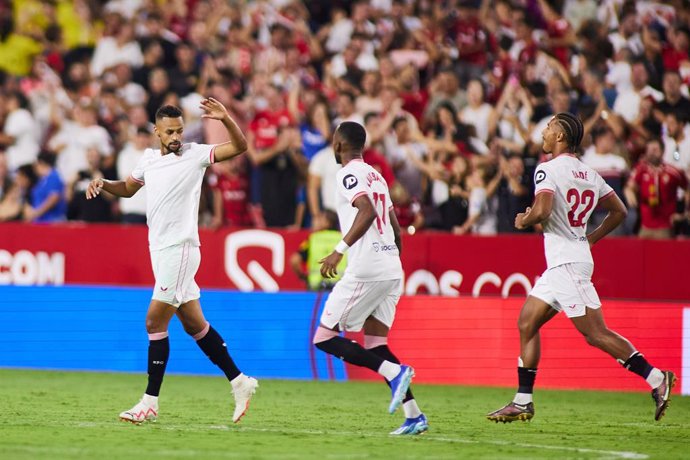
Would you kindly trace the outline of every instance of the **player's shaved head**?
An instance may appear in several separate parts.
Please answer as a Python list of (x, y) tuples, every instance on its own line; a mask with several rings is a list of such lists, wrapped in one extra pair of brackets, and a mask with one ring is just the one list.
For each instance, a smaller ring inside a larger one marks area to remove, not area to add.
[(361, 124), (350, 121), (344, 121), (336, 128), (336, 134), (342, 143), (347, 145), (349, 151), (361, 151), (364, 147), (366, 139), (366, 130)]

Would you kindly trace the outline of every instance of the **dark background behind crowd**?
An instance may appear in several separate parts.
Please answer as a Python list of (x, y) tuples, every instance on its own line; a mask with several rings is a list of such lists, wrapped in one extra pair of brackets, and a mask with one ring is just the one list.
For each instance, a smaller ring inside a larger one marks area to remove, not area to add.
[[(185, 114), (185, 142), (216, 143), (227, 140), (222, 125), (200, 119), (199, 100), (209, 95), (224, 103), (246, 133), (251, 147), (247, 156), (211, 166), (205, 179), (200, 208), (200, 224), (207, 227), (236, 226), (310, 228), (314, 219), (335, 206), (333, 178), (337, 169), (329, 144), (334, 127), (346, 119), (364, 124), (369, 132), (365, 160), (377, 168), (388, 182), (399, 221), (408, 232), (425, 229), (486, 235), (513, 231), (514, 216), (532, 202), (532, 174), (538, 162), (546, 160), (541, 149), (541, 132), (554, 113), (568, 110), (582, 117), (586, 132), (581, 150), (582, 159), (606, 179), (632, 211), (617, 234), (654, 238), (687, 237), (690, 164), (690, 56), (690, 1), (558, 0), (377, 0), (363, 1), (117, 0), (104, 2), (79, 0), (0, 0), (0, 221), (58, 222), (68, 221), (145, 223), (145, 193), (120, 201), (106, 193), (86, 202), (83, 192), (92, 178), (125, 179), (148, 147), (157, 146), (151, 127), (155, 110), (162, 104), (178, 104)], [(596, 212), (593, 225), (604, 217)]]

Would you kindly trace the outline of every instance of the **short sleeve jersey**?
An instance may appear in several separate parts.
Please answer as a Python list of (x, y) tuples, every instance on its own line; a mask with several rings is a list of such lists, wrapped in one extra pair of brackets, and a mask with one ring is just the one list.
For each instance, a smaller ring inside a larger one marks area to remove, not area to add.
[(145, 186), (147, 205), (146, 213), (149, 230), (149, 246), (151, 250), (157, 250), (178, 244), (190, 242), (196, 246), (200, 245), (198, 233), (198, 212), (201, 190), (205, 169), (214, 162), (213, 145), (191, 143), (183, 145), (179, 152), (162, 155), (160, 150), (147, 149), (131, 174), (134, 180)]
[(592, 213), (600, 200), (610, 197), (615, 193), (612, 189), (597, 172), (570, 154), (561, 154), (553, 160), (540, 164), (535, 171), (535, 195), (541, 193), (550, 193), (554, 195), (552, 212), (544, 224), (545, 252), (548, 269), (564, 264), (577, 262), (593, 263), (589, 243), (586, 236), (586, 225)]
[(363, 236), (353, 244), (348, 253), (348, 264), (344, 275), (360, 281), (376, 281), (400, 279), (403, 275), (399, 252), (395, 243), (394, 232), (389, 219), (389, 213), (393, 206), (386, 181), (374, 168), (360, 160), (354, 160), (347, 163), (336, 175), (336, 205), (341, 231), (344, 236), (350, 231), (358, 211), (353, 204), (356, 199), (365, 195), (371, 200), (377, 215), (375, 220)]

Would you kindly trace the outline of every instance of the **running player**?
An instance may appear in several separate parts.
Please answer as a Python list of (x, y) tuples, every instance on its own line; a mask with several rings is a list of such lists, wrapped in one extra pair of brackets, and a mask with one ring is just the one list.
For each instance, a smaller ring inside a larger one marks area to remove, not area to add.
[(223, 105), (213, 98), (202, 100), (203, 117), (222, 121), (231, 140), (219, 145), (182, 144), (184, 126), (181, 109), (168, 105), (161, 107), (156, 114), (155, 133), (160, 141), (160, 150), (148, 149), (127, 180), (112, 181), (97, 179), (91, 182), (86, 192), (87, 199), (94, 198), (103, 190), (119, 197), (131, 197), (144, 186), (147, 197), (147, 222), (149, 229), (149, 247), (155, 282), (152, 299), (146, 317), (146, 328), (149, 336), (148, 359), (148, 385), (142, 398), (134, 407), (120, 414), (120, 419), (138, 424), (158, 417), (158, 398), (169, 355), (168, 325), (173, 315), (177, 315), (187, 333), (193, 337), (200, 348), (225, 374), (231, 384), (235, 402), (233, 422), (237, 423), (247, 410), (250, 399), (258, 386), (257, 380), (241, 373), (228, 353), (224, 340), (205, 319), (199, 302), (200, 290), (194, 279), (201, 261), (198, 231), (198, 211), (202, 182), (206, 168), (215, 162), (227, 160), (245, 152), (247, 148), (246, 139)]
[[(402, 403), (406, 421), (390, 434), (409, 435), (422, 433), (428, 429), (427, 419), (420, 410), (409, 388), (414, 372), (410, 366), (402, 365), (388, 347), (387, 336), (394, 319), (396, 306), (401, 294), (403, 273), (400, 258), (401, 241), (399, 225), (392, 206), (387, 183), (377, 171), (362, 160), (362, 150), (365, 144), (366, 132), (363, 126), (355, 122), (343, 122), (336, 129), (333, 139), (333, 146), (337, 163), (344, 166), (336, 175), (337, 198), (337, 212), (343, 237), (332, 253), (320, 261), (322, 275), (326, 278), (333, 278), (344, 253), (349, 250), (347, 267), (341, 280), (337, 283), (327, 299), (313, 342), (317, 348), (355, 365), (369, 368), (383, 376), (391, 388), (392, 396), (388, 412), (393, 413)], [(339, 335), (341, 331), (359, 331), (364, 329), (364, 347)]]
[[(540, 328), (562, 310), (589, 344), (608, 353), (627, 369), (645, 379), (652, 389), (652, 396), (656, 405), (655, 420), (659, 420), (665, 413), (675, 381), (675, 374), (670, 371), (662, 371), (650, 365), (628, 340), (608, 328), (605, 324), (598, 295), (591, 281), (593, 270), (591, 247), (613, 230), (624, 220), (627, 211), (623, 203), (597, 172), (580, 161), (573, 152), (578, 148), (583, 136), (583, 123), (571, 113), (561, 112), (552, 118), (543, 132), (543, 151), (552, 154), (552, 159), (539, 165), (535, 173), (535, 199), (532, 207), (516, 216), (515, 227), (521, 229), (538, 224), (543, 224), (547, 268), (530, 293), (520, 313), (518, 324), (520, 335), (520, 357), (518, 361), (518, 392), (511, 403), (486, 415), (489, 420), (497, 422), (511, 422), (517, 420), (529, 420), (535, 415), (532, 395), (540, 354)], [(587, 221), (598, 204), (609, 212), (602, 224), (587, 236), (586, 229)]]

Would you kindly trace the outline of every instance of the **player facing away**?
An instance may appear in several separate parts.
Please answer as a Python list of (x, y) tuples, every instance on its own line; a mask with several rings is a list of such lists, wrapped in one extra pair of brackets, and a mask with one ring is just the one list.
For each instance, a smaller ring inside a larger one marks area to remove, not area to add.
[[(578, 118), (566, 111), (554, 115), (543, 132), (543, 151), (552, 154), (552, 159), (539, 165), (535, 172), (535, 198), (532, 206), (516, 216), (515, 227), (521, 229), (538, 224), (543, 224), (544, 243), (547, 268), (529, 294), (521, 310), (518, 321), (520, 336), (520, 357), (518, 361), (518, 390), (512, 402), (486, 416), (489, 420), (497, 422), (511, 422), (517, 420), (529, 420), (535, 415), (532, 394), (540, 356), (540, 328), (562, 310), (589, 344), (609, 354), (627, 369), (645, 379), (652, 389), (652, 396), (656, 405), (655, 421), (664, 415), (675, 381), (674, 373), (653, 368), (629, 341), (606, 326), (601, 309), (601, 302), (591, 280), (593, 269), (591, 247), (618, 226), (626, 216), (627, 210), (617, 195), (598, 173), (583, 163), (573, 154), (583, 138), (583, 124)], [(601, 225), (586, 235), (587, 222), (598, 203), (609, 212)]]
[[(401, 241), (400, 230), (393, 208), (386, 182), (378, 172), (361, 159), (366, 137), (364, 126), (354, 122), (342, 122), (333, 135), (333, 145), (336, 161), (343, 166), (336, 176), (336, 196), (337, 212), (343, 237), (331, 254), (321, 260), (321, 273), (324, 278), (333, 278), (344, 253), (349, 250), (348, 264), (342, 277), (327, 298), (313, 341), (316, 347), (351, 364), (368, 368), (382, 375), (390, 386), (392, 394), (389, 410), (391, 414), (402, 404), (406, 419), (400, 427), (390, 434), (411, 436), (428, 430), (428, 420), (420, 410), (409, 388), (414, 372), (410, 366), (402, 365), (389, 348), (387, 342), (388, 332), (394, 320), (396, 305), (401, 294), (403, 273), (400, 258)], [(340, 331), (359, 331), (364, 329), (364, 346), (340, 336)]]
[(201, 349), (224, 373), (230, 382), (235, 401), (233, 422), (238, 422), (248, 407), (250, 399), (258, 386), (257, 380), (241, 373), (230, 356), (224, 341), (217, 331), (206, 321), (199, 302), (200, 290), (194, 279), (201, 261), (198, 231), (198, 207), (205, 169), (215, 162), (227, 160), (245, 152), (247, 148), (246, 139), (223, 105), (213, 98), (201, 100), (202, 117), (221, 121), (227, 130), (231, 141), (216, 145), (182, 144), (184, 124), (181, 109), (168, 105), (161, 107), (156, 114), (155, 133), (160, 141), (160, 150), (147, 149), (129, 178), (123, 181), (93, 180), (86, 191), (87, 199), (94, 198), (103, 190), (119, 197), (131, 197), (145, 185), (150, 254), (155, 280), (153, 294), (146, 317), (146, 327), (149, 339), (148, 356), (148, 385), (142, 398), (134, 407), (120, 414), (120, 419), (138, 424), (148, 420), (153, 421), (158, 417), (158, 398), (169, 355), (168, 324), (173, 316), (177, 316), (188, 334), (194, 338)]

